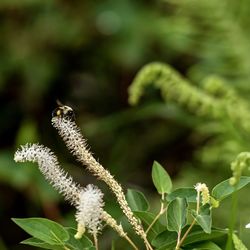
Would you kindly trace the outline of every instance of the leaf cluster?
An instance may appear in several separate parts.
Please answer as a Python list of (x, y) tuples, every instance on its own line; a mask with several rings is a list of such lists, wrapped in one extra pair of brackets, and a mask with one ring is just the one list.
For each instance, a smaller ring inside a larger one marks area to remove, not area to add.
[[(175, 249), (183, 249), (188, 250), (193, 249), (200, 250), (204, 249), (214, 250), (225, 249), (228, 238), (232, 237), (227, 229), (217, 228), (212, 225), (212, 210), (218, 207), (223, 200), (232, 195), (250, 183), (250, 177), (244, 176), (240, 177), (238, 184), (236, 186), (232, 186), (229, 179), (218, 184), (211, 190), (211, 203), (203, 205), (197, 202), (197, 192), (194, 187), (189, 187), (173, 189), (171, 178), (167, 172), (158, 162), (154, 162), (152, 169), (152, 179), (155, 187), (160, 197), (160, 212), (156, 214), (150, 210), (150, 203), (142, 192), (132, 189), (128, 190), (126, 196), (128, 203), (136, 217), (141, 220), (146, 230), (147, 236), (154, 249), (160, 250)], [(32, 237), (20, 243), (47, 249), (65, 249), (69, 250), (86, 249), (95, 249), (90, 239), (85, 236), (79, 241), (74, 238), (75, 229), (64, 227), (55, 222), (42, 218), (29, 218), (25, 219), (12, 219), (15, 223), (32, 236)], [(236, 245), (245, 246), (236, 235), (233, 237), (236, 249), (238, 249)], [(199, 210), (193, 208), (195, 203)]]

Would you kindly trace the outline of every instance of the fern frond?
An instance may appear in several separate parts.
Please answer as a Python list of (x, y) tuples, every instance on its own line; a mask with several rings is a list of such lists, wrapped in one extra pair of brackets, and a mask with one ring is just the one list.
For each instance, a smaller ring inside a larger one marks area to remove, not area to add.
[(213, 119), (226, 119), (233, 124), (232, 126), (238, 127), (242, 133), (250, 133), (250, 115), (248, 103), (235, 92), (233, 88), (223, 82), (219, 77), (207, 78), (204, 89), (199, 88), (191, 83), (190, 81), (184, 78), (174, 69), (169, 65), (163, 63), (155, 62), (145, 66), (139, 71), (129, 89), (129, 103), (132, 105), (136, 105), (144, 93), (145, 88), (149, 85), (153, 85), (160, 90), (164, 101), (174, 103), (186, 110), (198, 116)]
[(179, 73), (170, 66), (166, 64), (155, 62), (157, 63), (152, 63), (145, 66), (138, 73), (129, 89), (129, 103), (132, 105), (136, 105), (140, 99), (144, 92), (145, 86), (152, 84), (161, 91), (162, 96), (165, 101), (171, 101), (176, 103), (182, 107), (187, 108), (191, 112), (197, 115), (202, 116), (218, 117), (223, 116), (225, 112), (220, 102), (213, 97), (205, 93), (205, 92), (194, 86), (187, 80), (182, 77)]

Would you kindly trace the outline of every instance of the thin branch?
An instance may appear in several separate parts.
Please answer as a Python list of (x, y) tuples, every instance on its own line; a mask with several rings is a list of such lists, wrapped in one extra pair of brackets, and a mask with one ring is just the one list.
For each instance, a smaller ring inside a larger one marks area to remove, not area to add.
[(97, 236), (98, 235), (94, 234), (93, 233), (94, 243), (96, 250), (98, 250), (98, 241)]
[(179, 246), (180, 241), (181, 237), (181, 228), (178, 232), (177, 242), (177, 246)]
[(124, 237), (135, 250), (139, 250), (132, 240), (126, 235), (125, 237), (124, 235)]
[(161, 209), (154, 219), (145, 232), (146, 232), (146, 235), (152, 227), (159, 218), (167, 209), (167, 208), (162, 207), (165, 205), (162, 203), (163, 206), (161, 206)]
[[(175, 249), (178, 250), (180, 249), (180, 247), (183, 243), (189, 233), (193, 227), (196, 221), (194, 218), (193, 220), (189, 227), (179, 242), (178, 244), (178, 241)], [(199, 210), (200, 198), (200, 192), (197, 192), (197, 199), (196, 212), (198, 215)]]
[(168, 208), (164, 208), (164, 202), (163, 204), (164, 197), (164, 193), (162, 193), (162, 197), (160, 210), (159, 212), (154, 219), (151, 224), (150, 224), (145, 232), (147, 234), (152, 227), (159, 218), (167, 209)]
[(195, 218), (193, 221), (186, 232), (185, 233), (182, 238), (179, 242), (179, 244), (177, 244), (175, 249), (178, 250), (180, 249), (180, 247), (186, 238), (189, 232), (190, 232), (196, 221)]

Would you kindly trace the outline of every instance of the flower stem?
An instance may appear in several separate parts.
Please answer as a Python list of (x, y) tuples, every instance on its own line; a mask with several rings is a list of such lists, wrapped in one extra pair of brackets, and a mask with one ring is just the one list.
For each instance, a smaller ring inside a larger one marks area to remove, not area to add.
[(135, 250), (139, 250), (132, 240), (126, 235), (125, 237), (124, 235), (124, 237)]
[(231, 212), (229, 226), (229, 233), (227, 242), (226, 246), (226, 250), (233, 250), (232, 243), (233, 232), (236, 220), (237, 215), (238, 203), (238, 195), (235, 191), (232, 195), (232, 199)]
[(94, 234), (93, 233), (94, 243), (96, 250), (98, 250), (98, 241), (97, 236), (98, 235)]
[[(177, 244), (175, 250), (179, 250), (181, 245), (182, 245), (187, 236), (193, 227), (196, 221), (194, 218), (193, 220), (189, 227), (179, 242), (177, 240)], [(196, 211), (197, 215), (199, 213), (200, 197), (200, 193), (198, 190), (197, 194), (197, 198)]]
[(191, 230), (195, 223), (195, 218), (190, 225), (188, 229), (183, 236), (179, 242), (178, 244), (178, 241), (175, 249), (178, 250), (180, 249), (180, 247), (186, 238), (188, 234)]
[(159, 218), (167, 209), (168, 208), (164, 208), (164, 205), (165, 204), (161, 203), (161, 207), (159, 212), (154, 219), (145, 232), (147, 234), (152, 227)]
[(177, 241), (177, 245), (178, 247), (180, 242), (181, 236), (181, 228), (178, 232)]

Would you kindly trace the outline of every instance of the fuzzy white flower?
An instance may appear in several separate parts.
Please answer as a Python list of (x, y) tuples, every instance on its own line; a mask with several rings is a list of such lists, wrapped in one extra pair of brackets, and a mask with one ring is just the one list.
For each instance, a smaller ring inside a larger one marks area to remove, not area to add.
[(80, 238), (84, 232), (85, 226), (89, 232), (93, 235), (97, 235), (98, 231), (100, 231), (102, 226), (101, 222), (103, 211), (104, 202), (103, 201), (103, 193), (95, 186), (90, 184), (85, 188), (81, 191), (80, 195), (79, 203), (77, 207), (76, 218), (77, 223), (78, 221), (78, 232), (75, 236), (76, 238)]
[(14, 158), (15, 162), (24, 162), (29, 161), (38, 163), (39, 169), (45, 177), (53, 186), (57, 190), (73, 205), (77, 205), (79, 201), (79, 194), (82, 189), (75, 183), (71, 177), (60, 168), (57, 158), (52, 151), (48, 148), (42, 145), (36, 144), (26, 144), (16, 151)]
[(194, 187), (194, 188), (197, 192), (197, 193), (201, 192), (202, 186), (203, 185), (199, 182), (195, 184)]
[(250, 229), (250, 223), (249, 223), (244, 227), (248, 229), (249, 227)]

